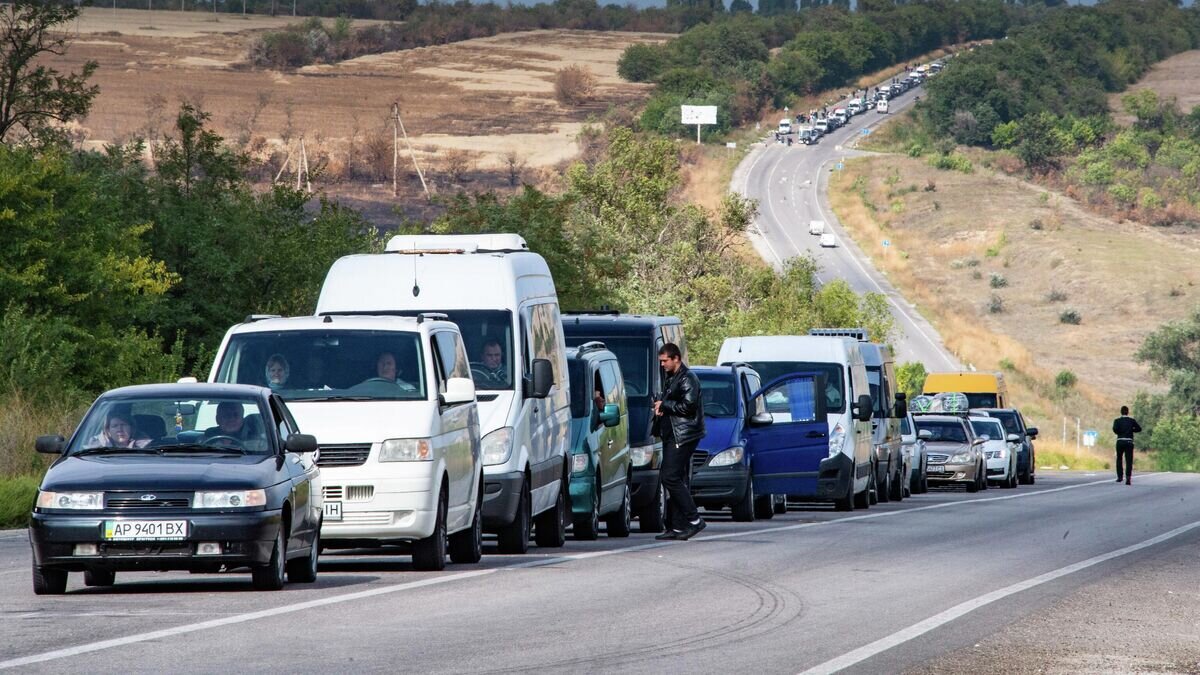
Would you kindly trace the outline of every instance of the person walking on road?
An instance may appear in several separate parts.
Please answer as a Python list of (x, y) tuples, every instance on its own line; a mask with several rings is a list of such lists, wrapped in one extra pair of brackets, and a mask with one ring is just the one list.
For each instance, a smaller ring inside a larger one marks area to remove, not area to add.
[(666, 343), (658, 351), (659, 362), (667, 376), (660, 399), (654, 402), (655, 423), (663, 440), (663, 462), (661, 468), (661, 482), (668, 495), (669, 517), (668, 530), (655, 538), (661, 540), (688, 540), (706, 527), (705, 521), (700, 518), (697, 507), (690, 493), (689, 474), (692, 454), (705, 434), (704, 416), (699, 378), (683, 363), (680, 348), (673, 343)]
[(1135, 419), (1129, 416), (1129, 410), (1128, 406), (1122, 406), (1120, 410), (1121, 416), (1114, 420), (1112, 429), (1117, 438), (1116, 445), (1116, 482), (1120, 483), (1123, 478), (1126, 485), (1131, 485), (1134, 446), (1134, 434), (1143, 431)]

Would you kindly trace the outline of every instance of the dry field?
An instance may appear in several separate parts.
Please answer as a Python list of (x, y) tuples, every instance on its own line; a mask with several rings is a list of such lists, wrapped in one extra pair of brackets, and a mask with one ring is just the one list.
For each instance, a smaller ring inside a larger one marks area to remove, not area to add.
[[(1161, 97), (1174, 97), (1183, 111), (1187, 112), (1200, 103), (1200, 50), (1192, 50), (1176, 55), (1157, 64), (1137, 83), (1128, 88), (1129, 92), (1144, 89), (1152, 89)], [(1124, 125), (1133, 122), (1133, 117), (1124, 114), (1121, 102), (1123, 92), (1109, 96), (1109, 107), (1116, 112), (1116, 120)]]
[[(1061, 423), (1060, 411), (1080, 415), (1102, 430), (1115, 405), (1130, 400), (1137, 390), (1153, 388), (1145, 369), (1131, 357), (1149, 332), (1164, 322), (1184, 317), (1200, 300), (1200, 266), (1194, 265), (1199, 247), (1193, 236), (1098, 218), (1067, 198), (978, 166), (973, 174), (936, 170), (920, 159), (889, 155), (852, 160), (832, 181), (831, 196), (837, 214), (862, 247), (941, 332), (948, 346), (979, 369), (998, 370), (1004, 358), (1014, 366), (1023, 401), (1055, 431)], [(1053, 394), (1054, 375), (1067, 369), (1079, 376), (1075, 394), (1060, 398)], [(1060, 312), (1074, 308), (1083, 319), (1078, 326), (1060, 322)], [(999, 297), (1002, 311), (992, 312), (992, 296)], [(891, 240), (890, 251), (881, 247), (884, 238)]]

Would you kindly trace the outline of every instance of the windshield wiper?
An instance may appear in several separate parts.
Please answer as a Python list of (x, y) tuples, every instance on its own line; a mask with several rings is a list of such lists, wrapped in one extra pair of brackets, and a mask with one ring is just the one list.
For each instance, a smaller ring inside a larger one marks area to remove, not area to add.
[(296, 397), (285, 399), (290, 402), (318, 402), (341, 401), (361, 401), (384, 400), (392, 400), (390, 399), (378, 399), (377, 397), (358, 395), (336, 395), (332, 396)]
[(109, 446), (101, 446), (99, 447), (85, 448), (70, 454), (77, 456), (79, 455), (94, 454), (154, 454), (157, 450), (148, 448)]
[(160, 453), (165, 453), (175, 451), (193, 452), (196, 451), (221, 453), (248, 454), (247, 450), (238, 446), (215, 445), (193, 443), (188, 444), (176, 444), (160, 446), (156, 449)]

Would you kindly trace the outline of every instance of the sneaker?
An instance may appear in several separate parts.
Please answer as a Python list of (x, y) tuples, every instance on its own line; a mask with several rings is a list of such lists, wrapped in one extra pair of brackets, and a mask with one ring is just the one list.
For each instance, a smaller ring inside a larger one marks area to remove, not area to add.
[(1115, 482), (1117, 483), (1121, 483), (1122, 482), (1122, 478), (1118, 477)]
[(1131, 485), (1131, 481), (1130, 479), (1126, 479), (1125, 482), (1126, 485)]
[(689, 524), (686, 530), (679, 534), (678, 539), (683, 540), (687, 540), (693, 537), (706, 527), (706, 522), (702, 519), (697, 522), (698, 523)]
[(674, 530), (668, 530), (660, 534), (655, 537), (656, 540), (673, 540), (680, 539), (683, 532), (678, 531)]

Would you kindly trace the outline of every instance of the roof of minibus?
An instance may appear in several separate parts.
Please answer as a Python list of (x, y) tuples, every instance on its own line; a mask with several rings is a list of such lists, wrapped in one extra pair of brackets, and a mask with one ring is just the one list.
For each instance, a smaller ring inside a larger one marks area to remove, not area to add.
[(812, 336), (748, 336), (727, 338), (722, 345), (718, 358), (718, 363), (795, 361), (833, 363), (848, 363), (854, 360), (854, 356), (861, 358), (857, 341), (842, 337)]

